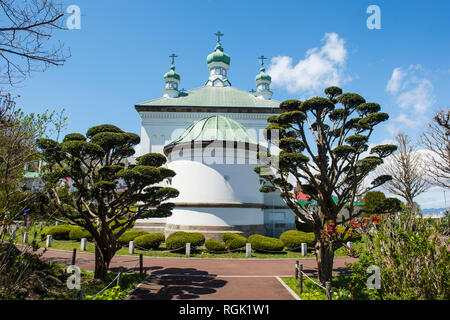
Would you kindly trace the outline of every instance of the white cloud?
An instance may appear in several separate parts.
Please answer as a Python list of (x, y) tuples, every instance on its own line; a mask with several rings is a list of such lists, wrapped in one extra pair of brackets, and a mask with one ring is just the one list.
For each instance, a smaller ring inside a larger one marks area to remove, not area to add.
[(288, 56), (279, 56), (272, 58), (270, 67), (267, 72), (271, 75), (272, 79), (273, 85), (284, 88), (290, 93), (298, 93), (309, 94), (318, 92), (329, 86), (340, 84), (350, 80), (350, 77), (344, 76), (343, 71), (347, 54), (343, 39), (336, 33), (326, 33), (321, 42), (325, 42), (321, 48), (313, 48), (308, 50), (304, 59), (299, 60), (297, 64), (293, 65), (293, 58)]
[(394, 94), (398, 92), (401, 86), (403, 79), (406, 75), (405, 73), (401, 71), (401, 68), (395, 68), (393, 71), (391, 78), (388, 82), (386, 87), (386, 91), (387, 91)]

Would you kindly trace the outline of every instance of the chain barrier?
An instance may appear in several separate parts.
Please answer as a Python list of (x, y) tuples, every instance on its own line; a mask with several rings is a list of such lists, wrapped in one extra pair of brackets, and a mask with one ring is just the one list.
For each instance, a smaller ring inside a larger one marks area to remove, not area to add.
[(100, 291), (98, 292), (94, 295), (88, 298), (88, 299), (92, 300), (93, 299), (98, 295), (105, 291), (105, 290), (111, 286), (111, 284), (115, 282), (120, 275), (120, 272), (109, 284)]
[(307, 278), (318, 286), (325, 290), (326, 290), (326, 287), (324, 287), (318, 283), (308, 276), (305, 272), (301, 271), (301, 273), (307, 277)]

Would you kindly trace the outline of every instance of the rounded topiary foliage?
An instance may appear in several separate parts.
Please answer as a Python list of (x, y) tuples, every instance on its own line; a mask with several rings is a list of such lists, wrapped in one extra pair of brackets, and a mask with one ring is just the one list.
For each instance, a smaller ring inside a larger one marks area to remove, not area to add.
[(308, 247), (310, 247), (314, 246), (315, 242), (315, 240), (314, 233), (307, 233), (295, 230), (289, 230), (285, 232), (280, 236), (280, 239), (288, 249), (293, 250), (300, 250), (301, 248), (301, 244), (303, 243), (307, 243)]
[(205, 246), (208, 251), (219, 252), (225, 252), (226, 250), (225, 244), (222, 242), (216, 239), (209, 239), (205, 241)]
[(138, 246), (147, 249), (158, 249), (160, 245), (162, 242), (160, 234), (154, 233), (148, 233), (139, 236), (133, 239), (134, 243)]
[(192, 248), (196, 247), (201, 246), (205, 243), (205, 238), (203, 234), (196, 232), (189, 232), (179, 231), (171, 234), (167, 237), (166, 241), (166, 245), (167, 249), (172, 250), (180, 249), (181, 251), (186, 245), (186, 243), (190, 243)]
[(274, 252), (280, 252), (282, 251), (284, 247), (284, 243), (279, 239), (264, 236), (256, 234), (249, 236), (248, 241), (251, 243), (252, 249), (259, 250), (263, 252), (265, 251)]
[(46, 235), (51, 235), (53, 239), (58, 240), (69, 240), (69, 236), (70, 232), (73, 228), (73, 226), (67, 225), (60, 225), (62, 226), (57, 226), (49, 227), (45, 232)]
[(223, 239), (225, 243), (225, 247), (229, 250), (234, 250), (239, 249), (244, 247), (247, 242), (247, 238), (246, 238), (241, 235), (234, 233), (227, 232), (222, 234), (222, 239)]
[(93, 237), (91, 233), (85, 229), (79, 226), (75, 226), (73, 227), (72, 227), (70, 232), (69, 235), (69, 239), (72, 240), (80, 241), (83, 238), (85, 238), (92, 241)]
[(148, 232), (144, 231), (126, 231), (118, 238), (118, 242), (123, 245), (125, 245), (132, 241), (136, 238), (143, 235), (149, 234)]

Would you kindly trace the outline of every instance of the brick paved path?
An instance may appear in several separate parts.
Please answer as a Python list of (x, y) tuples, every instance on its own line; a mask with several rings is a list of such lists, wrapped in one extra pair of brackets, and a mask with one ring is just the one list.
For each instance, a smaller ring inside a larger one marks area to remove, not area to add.
[[(188, 258), (156, 258), (144, 256), (143, 260), (145, 272), (149, 273), (149, 277), (132, 294), (129, 299), (134, 300), (138, 299), (165, 300), (179, 299), (212, 300), (291, 300), (295, 299), (281, 283), (277, 277), (284, 276), (293, 276), (295, 261), (299, 260), (303, 263), (305, 272), (309, 274), (315, 274), (314, 270), (316, 264), (315, 259), (214, 259)], [(127, 270), (138, 266), (139, 255), (132, 256), (115, 256), (110, 265), (110, 271), (118, 271), (120, 267)], [(71, 264), (72, 252), (59, 250), (48, 250), (42, 258), (47, 261), (52, 261), (66, 265)], [(76, 265), (83, 269), (94, 270), (94, 254), (77, 252)], [(345, 262), (355, 262), (353, 258), (335, 258), (334, 273), (346, 272)]]

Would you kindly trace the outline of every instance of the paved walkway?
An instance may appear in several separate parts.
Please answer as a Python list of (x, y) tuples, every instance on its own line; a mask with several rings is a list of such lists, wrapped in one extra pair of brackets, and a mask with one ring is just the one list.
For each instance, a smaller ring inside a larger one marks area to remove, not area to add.
[[(143, 256), (144, 271), (150, 275), (133, 293), (128, 299), (135, 300), (161, 300), (184, 299), (207, 300), (292, 300), (296, 298), (283, 286), (278, 277), (285, 276), (293, 276), (295, 261), (299, 260), (303, 263), (305, 272), (309, 274), (315, 274), (314, 270), (316, 265), (315, 259), (212, 259), (190, 258), (156, 258)], [(127, 270), (138, 266), (139, 255), (132, 256), (115, 256), (110, 265), (110, 271), (118, 271), (121, 267)], [(71, 264), (72, 251), (48, 250), (42, 258), (47, 261), (51, 261), (66, 265)], [(77, 252), (76, 265), (83, 269), (94, 270), (94, 254)], [(346, 272), (345, 262), (355, 262), (353, 258), (335, 258), (334, 267), (334, 273)]]

